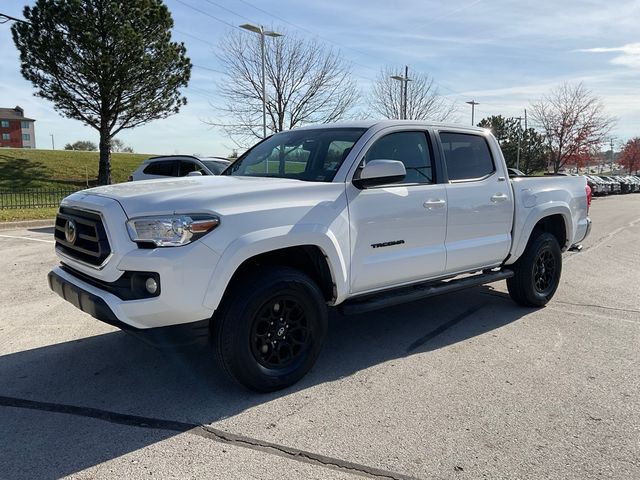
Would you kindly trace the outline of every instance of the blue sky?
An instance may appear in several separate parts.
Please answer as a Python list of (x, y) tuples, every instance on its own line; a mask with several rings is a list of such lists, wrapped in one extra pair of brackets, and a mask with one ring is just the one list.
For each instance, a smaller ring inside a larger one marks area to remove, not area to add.
[[(219, 101), (215, 84), (221, 68), (214, 54), (216, 47), (233, 25), (250, 22), (278, 30), (316, 38), (339, 51), (350, 64), (364, 97), (383, 65), (409, 66), (410, 70), (428, 73), (434, 77), (442, 92), (458, 104), (458, 121), (470, 122), (470, 107), (463, 102), (474, 99), (480, 103), (476, 108), (476, 120), (489, 115), (521, 116), (525, 107), (564, 81), (581, 81), (604, 101), (608, 113), (619, 119), (613, 133), (619, 143), (633, 136), (640, 136), (640, 41), (637, 21), (640, 16), (640, 1), (551, 0), (525, 1), (501, 0), (452, 0), (447, 2), (426, 0), (324, 0), (316, 3), (291, 0), (165, 0), (175, 21), (174, 38), (185, 43), (194, 66), (191, 83), (185, 92), (189, 102), (178, 115), (121, 133), (119, 137), (138, 152), (155, 153), (192, 153), (222, 155), (230, 153), (233, 144), (223, 133), (205, 124), (206, 119), (220, 120), (212, 103)], [(9, 108), (19, 103), (29, 117), (36, 118), (36, 140), (39, 148), (50, 148), (53, 133), (57, 148), (79, 139), (97, 140), (96, 132), (77, 121), (61, 118), (50, 103), (33, 96), (33, 88), (20, 76), (18, 56), (10, 36), (9, 24), (0, 25), (0, 106)], [(11, 0), (0, 3), (0, 12), (20, 17), (25, 2)]]

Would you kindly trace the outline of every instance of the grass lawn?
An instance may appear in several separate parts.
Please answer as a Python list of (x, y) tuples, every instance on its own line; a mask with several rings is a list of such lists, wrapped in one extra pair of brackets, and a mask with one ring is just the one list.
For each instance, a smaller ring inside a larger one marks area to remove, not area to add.
[[(99, 153), (59, 150), (15, 149), (1, 148), (0, 153), (0, 189), (13, 191), (28, 188), (86, 188), (88, 178), (89, 186), (95, 186), (98, 172)], [(126, 181), (128, 177), (140, 164), (144, 160), (152, 156), (145, 154), (112, 153), (112, 176), (113, 182), (121, 182)]]
[(58, 208), (33, 208), (31, 209), (0, 209), (0, 222), (19, 221), (25, 220), (46, 219), (54, 219)]
[[(9, 192), (16, 192), (26, 189), (62, 189), (70, 191), (87, 188), (87, 178), (89, 187), (97, 185), (99, 152), (87, 152), (56, 150), (18, 149), (0, 148), (0, 191)], [(112, 153), (112, 182), (124, 182), (142, 161), (152, 156), (146, 154)], [(38, 208), (0, 209), (0, 221), (13, 221), (54, 218), (57, 208)], [(3, 196), (5, 203), (21, 202), (20, 197)]]

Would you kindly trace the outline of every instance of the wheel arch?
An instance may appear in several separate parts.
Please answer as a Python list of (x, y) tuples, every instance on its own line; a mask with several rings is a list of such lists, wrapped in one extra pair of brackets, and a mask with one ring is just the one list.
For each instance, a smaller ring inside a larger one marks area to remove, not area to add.
[(302, 272), (312, 279), (318, 286), (327, 302), (331, 302), (336, 298), (335, 286), (329, 265), (323, 251), (317, 245), (297, 245), (264, 252), (250, 257), (240, 264), (229, 281), (228, 288), (240, 281), (246, 275), (261, 268), (271, 266), (285, 266), (293, 268)]
[(546, 205), (545, 208), (535, 209), (528, 216), (521, 230), (522, 232), (518, 239), (514, 244), (516, 246), (507, 264), (512, 264), (522, 255), (531, 239), (535, 231), (542, 231), (550, 233), (555, 236), (562, 251), (565, 251), (570, 245), (573, 234), (573, 229), (571, 213), (569, 207), (565, 205), (551, 206)]
[(565, 218), (562, 214), (556, 213), (541, 218), (533, 227), (530, 237), (538, 231), (545, 232), (552, 234), (557, 240), (562, 251), (568, 248), (569, 238), (567, 231), (567, 222)]
[(284, 227), (268, 232), (255, 232), (234, 241), (224, 252), (212, 275), (204, 302), (205, 306), (216, 309), (227, 290), (247, 272), (268, 265), (281, 265), (295, 268), (303, 272), (315, 281), (329, 304), (339, 303), (347, 293), (347, 265), (336, 237), (329, 231), (321, 232), (301, 232), (293, 233)]

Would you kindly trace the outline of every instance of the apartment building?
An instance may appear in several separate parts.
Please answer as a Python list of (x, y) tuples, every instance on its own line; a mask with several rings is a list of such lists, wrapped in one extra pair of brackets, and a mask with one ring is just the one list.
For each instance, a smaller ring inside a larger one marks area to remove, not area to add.
[(35, 137), (35, 130), (34, 126), (35, 120), (24, 116), (24, 111), (21, 107), (17, 106), (14, 108), (0, 108), (0, 147), (25, 148), (36, 148)]

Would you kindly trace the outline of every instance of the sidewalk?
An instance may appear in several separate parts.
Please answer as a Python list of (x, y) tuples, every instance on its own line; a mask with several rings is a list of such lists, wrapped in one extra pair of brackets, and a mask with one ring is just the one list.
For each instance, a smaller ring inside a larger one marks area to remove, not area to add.
[(31, 220), (19, 221), (0, 222), (0, 230), (9, 230), (29, 228), (36, 227), (53, 227), (55, 222), (54, 218), (49, 219)]

